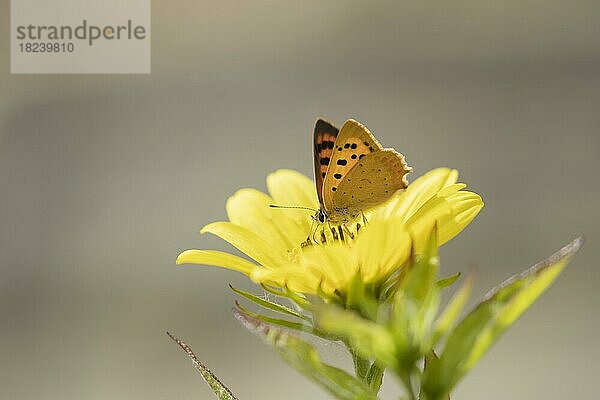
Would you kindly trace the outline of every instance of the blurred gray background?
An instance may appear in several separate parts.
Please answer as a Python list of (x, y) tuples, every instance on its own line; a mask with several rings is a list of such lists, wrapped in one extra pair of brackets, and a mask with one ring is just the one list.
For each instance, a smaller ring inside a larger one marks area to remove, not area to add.
[[(221, 240), (197, 234), (204, 224), (225, 218), (224, 200), (241, 186), (263, 188), (266, 173), (286, 166), (312, 175), (311, 132), (314, 120), (321, 115), (339, 124), (351, 116), (365, 123), (385, 145), (403, 151), (415, 171), (411, 179), (438, 165), (458, 168), (464, 181), (484, 198), (486, 207), (467, 230), (443, 248), (442, 265), (446, 274), (476, 266), (479, 272), (476, 298), (498, 282), (553, 252), (581, 232), (587, 236), (587, 244), (551, 290), (510, 330), (456, 390), (453, 400), (596, 398), (598, 377), (598, 250), (600, 210), (600, 3), (592, 1), (415, 2), (254, 2), (154, 1), (152, 12), (152, 71), (151, 75), (9, 75), (9, 1), (1, 1), (0, 128), (0, 399), (209, 399), (213, 397), (182, 352), (163, 334), (167, 329), (186, 339), (200, 356), (243, 399), (327, 399), (331, 398), (285, 365), (270, 349), (241, 328), (229, 313), (234, 298), (226, 284), (253, 289), (243, 276), (217, 268), (173, 265), (179, 251), (189, 248), (230, 249)], [(396, 385), (388, 376), (384, 398), (393, 399)], [(346, 363), (339, 349), (330, 348), (330, 360)]]

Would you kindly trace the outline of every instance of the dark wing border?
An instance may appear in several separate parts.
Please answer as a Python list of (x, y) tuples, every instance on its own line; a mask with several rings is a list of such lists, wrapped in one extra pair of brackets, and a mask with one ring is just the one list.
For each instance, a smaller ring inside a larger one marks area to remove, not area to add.
[(323, 206), (323, 197), (322, 188), (325, 176), (329, 167), (334, 147), (335, 141), (340, 130), (324, 119), (318, 118), (315, 124), (313, 139), (314, 170), (316, 190), (320, 204)]

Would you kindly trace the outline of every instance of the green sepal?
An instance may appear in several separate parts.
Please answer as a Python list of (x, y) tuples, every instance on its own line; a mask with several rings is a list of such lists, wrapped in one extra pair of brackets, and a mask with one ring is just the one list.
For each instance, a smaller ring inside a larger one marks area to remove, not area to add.
[(343, 370), (324, 363), (316, 349), (310, 344), (296, 336), (277, 327), (271, 326), (252, 316), (234, 309), (234, 315), (246, 328), (254, 333), (267, 343), (275, 348), (286, 362), (305, 376), (321, 386), (338, 399), (345, 400), (377, 400), (377, 396), (369, 386)]
[(331, 294), (324, 290), (323, 289), (322, 284), (323, 286), (323, 281), (322, 278), (317, 287), (316, 294), (316, 298), (332, 303), (342, 304), (344, 300), (342, 295), (338, 292)]
[(577, 251), (583, 242), (582, 238), (578, 238), (547, 259), (535, 265), (522, 273), (510, 278), (486, 295), (482, 302), (462, 320), (450, 334), (438, 360), (433, 360), (424, 373), (422, 389), (426, 400), (438, 400), (443, 399), (484, 354), (517, 319), (554, 281), (566, 266), (569, 260)]
[(265, 291), (265, 292), (281, 297), (285, 297), (285, 292), (281, 288), (275, 287), (262, 283), (260, 285)]
[(315, 313), (317, 328), (330, 335), (340, 337), (342, 341), (346, 344), (361, 357), (365, 359), (376, 359), (383, 365), (388, 366), (392, 368), (396, 367), (396, 349), (393, 337), (384, 324), (379, 324), (364, 318), (354, 311), (344, 309), (339, 306), (331, 304), (324, 304), (317, 309)]
[(431, 231), (425, 247), (423, 253), (416, 257), (416, 261), (412, 267), (407, 271), (399, 290), (401, 290), (417, 301), (423, 302), (430, 294), (434, 290), (438, 288), (434, 285), (439, 265), (437, 230), (437, 224)]
[(381, 296), (380, 302), (384, 303), (391, 303), (395, 295), (403, 283), (405, 278), (415, 265), (416, 263), (416, 254), (414, 244), (414, 242), (411, 238), (410, 248), (410, 252), (407, 260), (404, 265), (400, 266), (397, 272), (393, 273), (383, 285), (383, 288)]
[(408, 269), (400, 287), (393, 300), (390, 324), (390, 329), (393, 333), (398, 353), (397, 354), (400, 369), (396, 370), (397, 374), (410, 375), (414, 369), (414, 364), (426, 352), (430, 350), (431, 346), (430, 340), (432, 332), (432, 326), (439, 307), (440, 298), (439, 289), (435, 284), (439, 262), (437, 244), (437, 230), (435, 226), (431, 232), (427, 243), (422, 254), (417, 257), (413, 265)]
[(380, 389), (383, 381), (383, 377), (385, 372), (385, 367), (382, 366), (376, 361), (371, 364), (371, 365), (367, 374), (366, 379), (367, 384), (371, 387), (373, 391), (377, 393)]
[(291, 290), (286, 286), (285, 289), (285, 297), (289, 298), (291, 300), (295, 303), (301, 308), (306, 311), (312, 311), (313, 307), (313, 306), (310, 301), (308, 301), (304, 295), (301, 295)]
[(269, 324), (280, 326), (285, 328), (307, 333), (310, 333), (318, 336), (322, 336), (314, 328), (313, 326), (302, 322), (296, 322), (278, 318), (271, 317), (256, 313), (249, 310), (242, 306), (239, 302), (235, 301), (235, 304), (238, 310), (252, 317)]
[(373, 321), (376, 321), (379, 308), (377, 300), (373, 292), (372, 286), (365, 283), (362, 278), (359, 270), (351, 281), (346, 298), (345, 308), (351, 309), (359, 311), (361, 315)]
[(310, 321), (310, 318), (297, 312), (291, 308), (269, 301), (252, 294), (236, 288), (229, 284), (230, 289), (236, 293), (255, 303), (260, 306), (270, 310), (292, 316), (306, 321)]
[(363, 381), (366, 381), (367, 377), (371, 364), (369, 359), (362, 356), (351, 347), (353, 346), (347, 346), (350, 353), (352, 357), (354, 367), (355, 375)]
[(435, 346), (440, 339), (442, 337), (453, 327), (455, 322), (458, 318), (470, 296), (474, 282), (474, 278), (473, 274), (469, 274), (465, 282), (457, 292), (453, 296), (444, 310), (438, 318), (435, 324), (431, 346)]
[(198, 359), (192, 350), (186, 343), (167, 332), (167, 335), (184, 350), (193, 363), (195, 367), (200, 373), (204, 380), (214, 393), (219, 400), (238, 400), (234, 394)]
[(441, 279), (436, 282), (436, 284), (439, 289), (443, 289), (450, 286), (456, 282), (460, 277), (462, 275), (461, 272), (458, 272), (452, 275)]

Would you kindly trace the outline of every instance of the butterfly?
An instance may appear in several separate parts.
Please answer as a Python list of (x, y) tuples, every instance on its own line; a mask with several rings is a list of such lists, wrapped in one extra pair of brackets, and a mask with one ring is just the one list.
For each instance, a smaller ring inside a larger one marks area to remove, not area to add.
[(406, 163), (403, 155), (390, 148), (384, 148), (364, 125), (352, 119), (347, 120), (340, 130), (322, 119), (317, 119), (314, 130), (314, 165), (315, 181), (320, 207), (313, 219), (322, 223), (327, 222), (338, 225), (342, 225), (353, 220), (369, 209), (383, 203), (399, 190), (404, 190), (408, 184), (405, 176), (413, 170)]

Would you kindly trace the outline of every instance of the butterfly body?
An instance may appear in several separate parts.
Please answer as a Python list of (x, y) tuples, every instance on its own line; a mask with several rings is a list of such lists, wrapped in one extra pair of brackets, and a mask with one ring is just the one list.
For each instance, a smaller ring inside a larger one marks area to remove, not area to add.
[(406, 163), (403, 155), (390, 148), (383, 148), (377, 140), (365, 126), (352, 119), (346, 121), (340, 130), (320, 118), (315, 124), (314, 137), (314, 154), (315, 182), (320, 205), (319, 210), (313, 218), (320, 223), (328, 222), (335, 225), (342, 225), (356, 219), (365, 211), (386, 201), (396, 192), (407, 187), (406, 175), (412, 170)]

